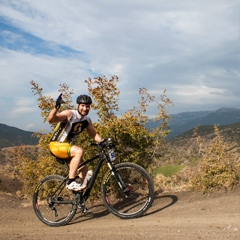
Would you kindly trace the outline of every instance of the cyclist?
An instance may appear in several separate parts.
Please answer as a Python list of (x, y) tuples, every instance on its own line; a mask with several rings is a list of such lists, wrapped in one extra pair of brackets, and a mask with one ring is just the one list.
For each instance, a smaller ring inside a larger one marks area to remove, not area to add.
[[(89, 134), (95, 141), (99, 142), (103, 141), (101, 137), (96, 131), (88, 114), (92, 103), (91, 97), (87, 95), (79, 95), (76, 100), (77, 104), (77, 110), (65, 110), (58, 113), (60, 107), (62, 102), (62, 95), (61, 93), (56, 101), (56, 104), (49, 114), (47, 121), (50, 123), (58, 123), (53, 133), (49, 146), (51, 153), (55, 156), (59, 158), (70, 159), (69, 170), (69, 179), (66, 185), (67, 189), (77, 191), (84, 189), (86, 185), (76, 181), (76, 175), (78, 167), (82, 160), (84, 154), (84, 150), (80, 147), (72, 144), (72, 142), (76, 136), (82, 132), (86, 128)], [(88, 171), (87, 166), (83, 166), (79, 171), (79, 177), (82, 183), (83, 182)]]

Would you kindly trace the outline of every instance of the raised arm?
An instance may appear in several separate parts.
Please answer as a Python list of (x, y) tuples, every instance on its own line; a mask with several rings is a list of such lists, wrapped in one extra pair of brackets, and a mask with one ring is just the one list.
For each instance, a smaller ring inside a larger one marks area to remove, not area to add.
[(68, 120), (69, 119), (70, 119), (72, 113), (71, 110), (66, 110), (59, 113), (57, 113), (57, 109), (55, 108), (53, 108), (49, 114), (48, 118), (47, 119), (48, 122), (51, 123), (55, 123)]

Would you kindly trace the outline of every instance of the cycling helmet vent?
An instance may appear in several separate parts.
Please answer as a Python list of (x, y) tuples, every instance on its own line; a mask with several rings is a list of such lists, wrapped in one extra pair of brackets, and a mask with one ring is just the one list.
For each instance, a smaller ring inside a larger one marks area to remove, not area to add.
[(79, 95), (77, 98), (77, 104), (92, 104), (92, 100), (90, 96), (86, 95)]

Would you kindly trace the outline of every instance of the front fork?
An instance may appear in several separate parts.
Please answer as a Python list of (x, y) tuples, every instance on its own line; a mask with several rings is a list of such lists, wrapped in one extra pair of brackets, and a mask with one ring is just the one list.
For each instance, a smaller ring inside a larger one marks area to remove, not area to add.
[(123, 180), (121, 176), (118, 172), (115, 167), (112, 163), (108, 163), (108, 165), (110, 169), (111, 173), (114, 177), (116, 181), (118, 184), (118, 185), (123, 192), (127, 191), (126, 190), (126, 185)]

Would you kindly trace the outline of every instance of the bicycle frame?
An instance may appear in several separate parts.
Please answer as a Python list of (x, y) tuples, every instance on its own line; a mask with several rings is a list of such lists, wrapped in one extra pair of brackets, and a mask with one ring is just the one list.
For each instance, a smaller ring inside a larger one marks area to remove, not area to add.
[[(121, 189), (122, 189), (124, 185), (120, 177), (116, 172), (116, 170), (113, 163), (111, 161), (105, 151), (102, 148), (101, 153), (100, 153), (93, 157), (81, 163), (78, 168), (80, 168), (95, 160), (95, 159), (99, 159), (98, 163), (93, 172), (93, 174), (89, 182), (87, 187), (81, 197), (85, 202), (87, 200), (91, 192), (93, 186), (104, 161), (106, 161), (109, 167), (109, 168), (113, 173)], [(69, 166), (67, 162), (65, 160), (64, 163), (67, 169), (69, 170)], [(56, 192), (60, 189), (63, 183), (62, 182), (56, 191)], [(83, 192), (78, 192), (72, 191), (76, 194), (82, 193)], [(67, 175), (64, 181), (65, 182), (68, 178), (69, 175)], [(68, 201), (65, 203), (69, 203)], [(54, 196), (55, 192), (53, 195)]]
[[(76, 198), (80, 197), (80, 200), (85, 202), (88, 198), (89, 197), (94, 184), (97, 178), (99, 172), (101, 168), (104, 161), (106, 161), (109, 168), (112, 172), (119, 186), (123, 191), (123, 193), (125, 189), (125, 185), (122, 180), (120, 176), (118, 175), (113, 163), (112, 162), (103, 148), (102, 148), (100, 153), (93, 157), (81, 163), (78, 167), (79, 168), (80, 168), (95, 160), (95, 159), (99, 159), (98, 163), (93, 172), (93, 174), (84, 192), (82, 191), (77, 192), (75, 191), (71, 191), (75, 194)], [(68, 178), (69, 175), (67, 175), (64, 180), (59, 186), (56, 191), (52, 194), (52, 198), (58, 190), (61, 189), (62, 185), (65, 183)], [(65, 160), (64, 163), (67, 169), (69, 170), (69, 166), (67, 162)], [(69, 204), (69, 201), (61, 201), (61, 204)], [(58, 200), (54, 200), (55, 203), (58, 203)], [(61, 163), (63, 163), (62, 160)]]
[(86, 201), (87, 200), (89, 196), (96, 179), (103, 163), (105, 161), (107, 161), (109, 164), (107, 157), (106, 158), (106, 153), (103, 152), (91, 158), (84, 162), (79, 165), (79, 168), (86, 165), (90, 162), (94, 161), (95, 159), (99, 159), (98, 163), (93, 172), (93, 174), (90, 180), (84, 193), (82, 197), (83, 197), (84, 201)]

